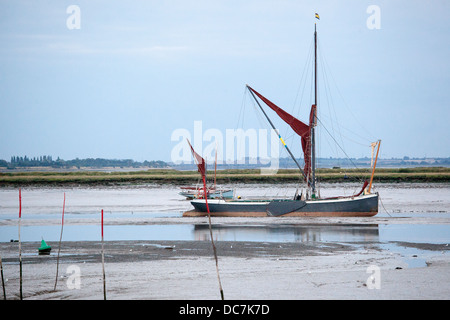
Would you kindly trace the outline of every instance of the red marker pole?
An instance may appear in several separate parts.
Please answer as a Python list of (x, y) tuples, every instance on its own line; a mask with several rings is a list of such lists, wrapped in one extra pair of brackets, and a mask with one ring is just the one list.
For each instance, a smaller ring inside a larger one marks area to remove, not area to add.
[(18, 229), (19, 247), (19, 263), (20, 281), (20, 300), (23, 300), (22, 287), (22, 265), (21, 246), (20, 232), (21, 222), (21, 213), (22, 209), (21, 200), (21, 190), (19, 187), (19, 220)]
[(21, 212), (22, 208), (21, 203), (21, 189), (19, 189), (19, 218), (21, 218)]
[(103, 223), (103, 208), (101, 211), (101, 228), (102, 246), (102, 260), (103, 278), (103, 286), (104, 300), (106, 300), (106, 285), (105, 276), (104, 259), (104, 240)]
[(102, 242), (104, 237), (103, 226), (103, 208), (101, 211), (101, 232)]

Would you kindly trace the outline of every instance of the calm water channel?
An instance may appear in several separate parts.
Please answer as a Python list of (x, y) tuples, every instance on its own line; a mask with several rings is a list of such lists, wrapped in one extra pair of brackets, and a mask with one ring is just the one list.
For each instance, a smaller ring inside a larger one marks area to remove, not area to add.
[[(120, 225), (105, 225), (105, 240), (209, 240), (209, 232), (206, 224), (171, 223), (171, 218), (179, 218), (184, 211), (192, 209), (190, 203), (178, 195), (178, 187), (143, 186), (116, 188), (22, 188), (22, 214), (21, 241), (39, 241), (43, 238), (50, 242), (59, 240), (61, 229), (57, 220), (61, 218), (63, 197), (66, 193), (64, 241), (95, 241), (100, 240), (99, 224), (92, 223), (92, 219), (100, 219), (100, 212), (103, 208), (105, 220), (121, 220)], [(300, 224), (254, 225), (250, 222), (240, 225), (214, 224), (214, 237), (220, 241), (306, 242), (316, 241), (327, 242), (353, 242), (376, 241), (380, 242), (401, 241), (424, 243), (450, 243), (450, 224), (364, 224), (339, 224), (311, 225)], [(450, 217), (450, 184), (385, 184), (378, 187), (382, 203), (378, 217)], [(18, 191), (14, 189), (0, 189), (0, 242), (7, 242), (18, 238)], [(243, 197), (256, 195), (273, 196), (287, 196), (295, 189), (294, 185), (282, 189), (273, 185), (242, 185), (235, 188)], [(331, 184), (324, 187), (328, 193), (323, 196), (351, 193), (360, 186), (354, 185), (340, 186)], [(134, 220), (157, 217), (165, 219), (164, 224), (135, 224)], [(91, 223), (83, 224), (84, 220)]]

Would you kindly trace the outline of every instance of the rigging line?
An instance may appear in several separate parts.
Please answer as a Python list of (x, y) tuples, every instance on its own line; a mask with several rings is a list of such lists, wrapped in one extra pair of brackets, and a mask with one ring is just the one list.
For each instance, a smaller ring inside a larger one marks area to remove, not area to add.
[(270, 119), (264, 110), (251, 89), (247, 86), (248, 89), (255, 101), (266, 118), (272, 127), (278, 134), (279, 139), (283, 144), (286, 150), (294, 161), (305, 179), (306, 181), (307, 179), (307, 177), (304, 171), (301, 167), (296, 159), (293, 155), (290, 150), (281, 137), (281, 136), (277, 131), (275, 127)]
[[(242, 97), (241, 106), (238, 117), (237, 126), (236, 124), (236, 129), (239, 128), (239, 122), (241, 122), (241, 126), (243, 126), (244, 121), (245, 109), (245, 101), (247, 93), (247, 91), (245, 87), (244, 86), (244, 91)], [(242, 120), (241, 118), (242, 116)]]
[[(330, 82), (328, 79), (329, 67), (327, 63), (324, 54), (322, 53), (323, 49), (319, 51), (320, 58), (322, 62), (323, 67), (321, 69), (323, 77), (325, 88), (324, 90), (327, 98), (328, 108), (332, 120), (331, 123), (333, 132), (339, 135), (342, 144), (344, 147), (344, 142), (342, 136), (340, 125), (338, 121), (333, 121), (333, 119), (339, 119), (336, 111), (335, 104), (331, 89)], [(334, 118), (332, 115), (332, 110), (334, 114)], [(320, 47), (321, 45), (320, 41), (319, 43)]]
[[(271, 143), (271, 139), (272, 129), (276, 135), (279, 136), (279, 129), (275, 129), (268, 124), (267, 117), (265, 120), (260, 108), (256, 105), (259, 105), (257, 101), (253, 99), (249, 99), (251, 100), (251, 105), (253, 106), (256, 117), (260, 126), (268, 130), (269, 134), (270, 143)], [(301, 158), (295, 157), (292, 153), (291, 151), (290, 154), (287, 145), (285, 148), (281, 148), (282, 155), (287, 158), (291, 157), (294, 158), (294, 163), (297, 162), (298, 164), (298, 159), (302, 159)], [(292, 133), (289, 137), (296, 137), (296, 135)], [(283, 139), (286, 143), (286, 139), (283, 138)], [(299, 178), (300, 182), (303, 179)], [(281, 159), (281, 156), (279, 156), (279, 159)], [(285, 165), (288, 166), (287, 162)], [(249, 93), (249, 98), (251, 98)]]
[[(349, 141), (365, 146), (368, 144), (363, 144), (348, 137), (343, 134), (342, 129), (347, 130), (360, 138), (365, 141), (367, 141), (367, 136), (363, 137), (344, 127), (338, 122), (332, 120), (334, 119), (331, 115), (331, 110), (333, 111), (336, 119), (337, 119), (336, 109), (334, 106), (334, 100), (330, 84), (332, 82), (328, 79), (331, 77), (333, 81), (334, 85), (346, 107), (350, 109), (346, 103), (334, 79), (333, 75), (324, 55), (323, 50), (319, 50), (320, 57), (323, 62), (322, 74), (323, 76), (325, 86), (324, 90), (326, 95), (328, 105), (327, 106), (330, 114), (331, 120), (331, 124), (333, 132), (339, 136), (342, 146), (339, 144), (333, 136), (331, 136), (330, 132), (327, 130), (330, 135), (337, 144), (331, 149), (335, 149), (337, 154), (337, 149), (336, 145), (342, 150), (344, 150), (344, 138)], [(320, 114), (322, 118), (327, 118), (322, 111)], [(346, 156), (352, 163), (356, 167), (352, 160), (344, 153)], [(365, 180), (361, 173), (360, 180)], [(353, 113), (352, 116), (356, 119), (355, 115)], [(320, 41), (318, 45), (321, 45)], [(344, 170), (347, 171), (347, 169)]]
[(368, 131), (367, 127), (363, 126), (360, 122), (360, 121), (355, 115), (352, 111), (352, 110), (347, 103), (342, 94), (337, 84), (330, 67), (329, 67), (325, 57), (323, 59), (324, 63), (330, 71), (329, 72), (337, 91), (343, 102), (344, 106), (345, 106), (356, 121), (361, 127), (364, 131), (368, 133), (371, 137), (369, 140), (373, 141), (376, 140), (371, 132)]
[[(311, 39), (309, 51), (305, 63), (300, 81), (298, 87), (296, 96), (294, 100), (294, 104), (293, 105), (291, 114), (295, 115), (300, 114), (301, 107), (302, 107), (305, 90), (308, 81), (306, 81), (307, 75), (309, 71), (313, 72), (312, 63), (313, 61), (312, 56), (313, 58), (314, 46), (314, 37)], [(299, 95), (300, 90), (301, 88), (300, 101), (297, 108), (297, 102)], [(287, 136), (288, 128), (285, 128), (284, 136)]]
[(343, 137), (347, 140), (353, 142), (351, 143), (357, 144), (361, 146), (368, 147), (366, 146), (370, 146), (370, 143), (369, 142), (365, 143), (362, 143), (349, 137), (345, 135), (342, 135), (342, 137)]
[[(256, 115), (256, 118), (259, 124), (259, 126), (267, 130), (268, 130), (269, 135), (268, 139), (271, 144), (271, 138), (273, 127), (272, 129), (266, 120), (264, 120), (264, 116), (261, 114), (261, 110), (259, 110), (255, 101), (256, 100), (250, 99), (251, 100), (251, 104), (253, 108)], [(289, 153), (285, 150), (287, 148), (281, 148), (281, 151), (285, 157), (289, 157)], [(278, 129), (273, 131), (278, 135)], [(247, 97), (251, 98), (249, 93)], [(281, 158), (279, 154), (279, 159)]]
[[(235, 128), (236, 129), (243, 127), (246, 107), (246, 99), (247, 91), (245, 87), (242, 95), (241, 106), (239, 111), (238, 118)], [(236, 184), (231, 181), (231, 180), (229, 175), (225, 175), (229, 185), (233, 186)], [(226, 169), (229, 169), (229, 166), (227, 164), (227, 159), (224, 159), (224, 164)], [(233, 158), (233, 162), (232, 169), (234, 166), (234, 160)], [(201, 179), (196, 183), (199, 184), (200, 180)]]
[[(320, 57), (324, 63), (324, 68), (322, 68), (323, 77), (325, 82), (325, 91), (328, 104), (329, 102), (328, 97), (330, 97), (331, 103), (328, 107), (329, 109), (332, 129), (335, 133), (339, 135), (342, 145), (344, 145), (344, 138), (349, 141), (363, 146), (367, 146), (367, 137), (363, 137), (349, 129), (344, 127), (340, 123), (333, 121), (333, 117), (331, 116), (331, 109), (332, 109), (334, 113), (335, 118), (337, 119), (336, 108), (334, 108), (334, 104), (333, 97), (331, 93), (331, 88), (329, 85), (330, 81), (328, 79), (330, 74), (332, 78), (331, 70), (330, 70), (325, 58), (321, 49), (320, 53)], [(343, 129), (348, 131), (353, 134), (357, 136), (366, 142), (364, 144), (348, 137), (348, 136), (343, 135), (342, 131)], [(322, 112), (322, 118), (326, 118)], [(344, 99), (341, 94), (342, 101)], [(338, 90), (337, 84), (336, 89)], [(330, 105), (332, 106), (330, 110)]]
[[(342, 134), (341, 132), (342, 137), (353, 142), (362, 146), (366, 146), (371, 144), (372, 140), (368, 140), (367, 137), (364, 137), (357, 132), (353, 131), (350, 129), (337, 123), (336, 124), (340, 130), (348, 131), (352, 136), (356, 136), (362, 140), (363, 140), (363, 142), (355, 140), (350, 138), (345, 134)], [(326, 114), (325, 116), (322, 112), (321, 116), (323, 120), (327, 119), (327, 122), (329, 119), (330, 123), (332, 121), (332, 117), (328, 117)]]
[[(249, 100), (250, 98), (250, 103), (253, 108), (254, 112), (256, 115), (256, 119), (258, 122), (260, 127), (267, 128), (267, 124), (262, 120), (262, 116), (258, 110), (254, 102), (251, 98), (250, 94), (248, 94), (248, 91), (246, 87), (245, 89), (243, 102), (245, 106), (247, 103), (247, 96)], [(236, 146), (236, 153), (239, 154), (239, 151), (242, 151), (242, 148), (245, 147), (245, 141), (243, 141), (239, 140), (240, 143)], [(242, 119), (241, 127), (243, 130), (244, 126), (244, 116), (243, 114)], [(244, 152), (245, 154), (245, 150), (244, 148)], [(259, 134), (258, 137), (259, 139)]]
[[(271, 145), (272, 141), (271, 136), (272, 134), (277, 134), (278, 136), (278, 132), (275, 130), (274, 129), (274, 133), (272, 133), (273, 128), (270, 128), (269, 124), (263, 118), (263, 116), (259, 110), (258, 111), (255, 103), (254, 106), (256, 115), (257, 113), (257, 118), (259, 123), (261, 127), (268, 130), (269, 135), (267, 144), (268, 146)], [(284, 149), (286, 148), (281, 148), (281, 154), (278, 155), (279, 159), (281, 159), (283, 157), (288, 158), (289, 156), (288, 152)], [(268, 153), (269, 151), (269, 147), (267, 151)], [(277, 142), (277, 146), (278, 148), (278, 144)]]
[[(352, 136), (356, 136), (362, 140), (365, 140), (362, 142), (357, 140), (353, 138), (350, 138), (348, 135), (344, 134), (341, 133), (341, 139), (350, 141), (355, 144), (357, 144), (361, 146), (367, 147), (371, 142), (365, 138), (359, 135), (358, 134), (358, 133), (352, 131), (347, 128), (343, 127), (341, 127), (338, 125), (340, 129), (348, 131), (348, 133), (352, 135)], [(328, 117), (323, 114), (322, 115), (322, 119), (329, 119), (329, 117)], [(326, 122), (321, 122), (324, 123)]]
[[(326, 105), (329, 113), (331, 117), (330, 116), (331, 122), (330, 120), (331, 125), (331, 129), (333, 132), (334, 133), (336, 132), (334, 122), (336, 122), (332, 120), (335, 119), (331, 116), (331, 112), (329, 90), (328, 82), (326, 81), (326, 77), (325, 73), (324, 68), (321, 68), (323, 80), (324, 82), (324, 89), (326, 100)], [(321, 107), (319, 111), (320, 117), (325, 114), (324, 109), (324, 107)], [(337, 155), (337, 147), (338, 146), (334, 145), (330, 148), (334, 149), (334, 151)]]
[[(312, 101), (315, 101), (315, 79), (314, 68), (311, 68), (311, 72), (310, 89), (310, 100), (312, 103), (310, 104), (315, 103)], [(316, 85), (319, 87), (319, 84)], [(317, 87), (318, 91), (320, 90)], [(319, 95), (318, 98), (319, 100)], [(319, 104), (318, 101), (317, 103)]]
[(354, 166), (357, 169), (359, 169), (349, 156), (347, 154), (345, 151), (339, 144), (324, 125), (321, 120), (317, 117), (315, 118), (320, 122), (322, 126), (334, 141), (345, 155), (350, 161)]
[[(391, 217), (392, 217), (392, 216), (385, 207), (383, 203), (380, 195), (378, 193), (378, 198), (380, 203), (387, 214)], [(373, 187), (371, 188), (374, 189), (375, 192), (375, 187)]]
[[(292, 115), (296, 115), (300, 114), (300, 112), (303, 100), (305, 90), (306, 86), (307, 83), (306, 78), (308, 71), (311, 67), (312, 63), (312, 58), (314, 46), (314, 45), (313, 37), (310, 44), (310, 47), (308, 53), (307, 58), (305, 62), (300, 80), (298, 86), (298, 90), (297, 88), (296, 94), (293, 105), (292, 104), (291, 113)], [(288, 128), (285, 128), (283, 136), (287, 136)], [(300, 97), (300, 101), (297, 105), (297, 101), (299, 96), (300, 90), (301, 92)]]
[(296, 107), (300, 89), (302, 89), (302, 92), (300, 96), (300, 102), (298, 105), (299, 112), (302, 104), (304, 91), (307, 83), (306, 79), (307, 69), (308, 71), (310, 67), (311, 68), (312, 63), (313, 45), (314, 43), (312, 38), (310, 45), (309, 51), (307, 57), (300, 81), (295, 99), (294, 100), (294, 104), (292, 110), (292, 114), (296, 114)]

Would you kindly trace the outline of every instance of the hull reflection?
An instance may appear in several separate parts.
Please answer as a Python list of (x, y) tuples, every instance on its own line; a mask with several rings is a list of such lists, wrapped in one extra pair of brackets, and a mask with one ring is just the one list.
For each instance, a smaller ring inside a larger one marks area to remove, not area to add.
[[(328, 225), (269, 225), (265, 226), (257, 225), (212, 225), (214, 240), (223, 241), (241, 241), (294, 242), (352, 242), (379, 241), (379, 228), (377, 224), (362, 225), (358, 224), (343, 224)], [(195, 240), (210, 240), (209, 226), (205, 224), (194, 225), (194, 236)]]

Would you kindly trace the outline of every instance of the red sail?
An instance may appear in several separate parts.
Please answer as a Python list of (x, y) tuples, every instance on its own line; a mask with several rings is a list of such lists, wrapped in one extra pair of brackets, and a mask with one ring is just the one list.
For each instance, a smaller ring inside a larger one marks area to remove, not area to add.
[(206, 172), (206, 163), (204, 159), (199, 155), (195, 152), (192, 146), (189, 141), (190, 140), (187, 140), (190, 147), (193, 155), (196, 161), (197, 167), (198, 165), (198, 170), (201, 174), (204, 179)]
[[(198, 167), (198, 171), (201, 173), (203, 182), (203, 197), (204, 197), (207, 210), (209, 219), (211, 219), (210, 218), (210, 211), (208, 203), (208, 196), (206, 184), (206, 163), (204, 159), (199, 155), (195, 152), (192, 146), (189, 141), (190, 140), (187, 140), (190, 147), (193, 155), (196, 161)], [(210, 226), (211, 229), (211, 221), (209, 220)], [(212, 238), (212, 232), (211, 234), (211, 240)]]
[(311, 170), (311, 161), (310, 157), (311, 153), (310, 138), (310, 129), (313, 124), (315, 118), (314, 115), (316, 107), (315, 105), (312, 106), (310, 116), (310, 121), (309, 125), (307, 125), (277, 106), (272, 102), (266, 98), (250, 87), (248, 88), (254, 93), (268, 106), (278, 114), (280, 118), (286, 122), (301, 138), (302, 147), (304, 155), (305, 163), (304, 171), (307, 178)]
[(282, 109), (277, 106), (266, 98), (250, 87), (248, 88), (251, 90), (263, 101), (283, 119), (286, 123), (290, 125), (293, 130), (300, 136), (304, 136), (309, 135), (310, 127), (294, 117)]

